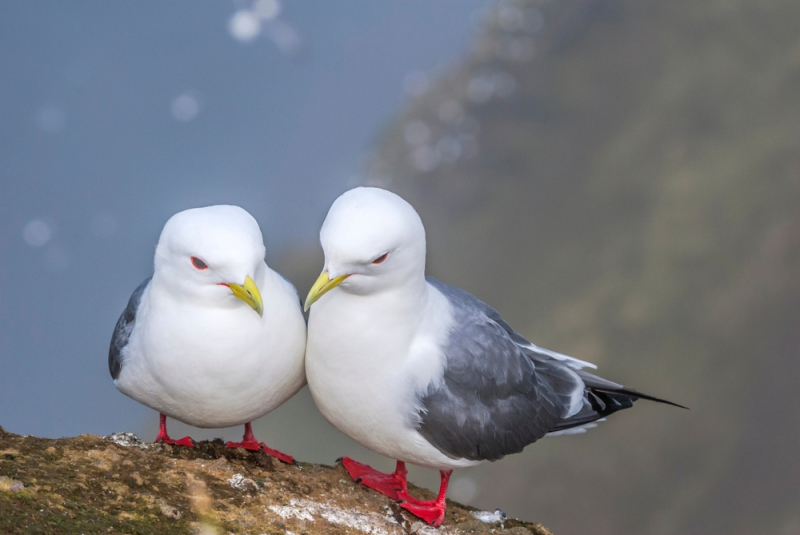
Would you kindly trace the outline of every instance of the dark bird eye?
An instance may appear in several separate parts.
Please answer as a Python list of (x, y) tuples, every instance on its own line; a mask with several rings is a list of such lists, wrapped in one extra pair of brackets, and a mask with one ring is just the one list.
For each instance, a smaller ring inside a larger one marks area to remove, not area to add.
[(191, 261), (194, 267), (199, 270), (203, 270), (208, 269), (208, 265), (202, 260), (198, 257), (192, 256)]
[(387, 258), (388, 256), (388, 252), (384, 254), (372, 261), (372, 264), (380, 264), (384, 262)]

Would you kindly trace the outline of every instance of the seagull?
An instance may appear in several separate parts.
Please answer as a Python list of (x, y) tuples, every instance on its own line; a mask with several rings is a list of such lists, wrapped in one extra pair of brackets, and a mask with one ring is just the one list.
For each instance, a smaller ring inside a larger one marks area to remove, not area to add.
[[(304, 306), (309, 310), (306, 371), (309, 388), (320, 411), (337, 429), (372, 451), (397, 460), (395, 472), (387, 475), (345, 456), (340, 462), (354, 480), (399, 501), (402, 507), (435, 527), (444, 521), (446, 493), (452, 470), (502, 458), (547, 435), (582, 432), (613, 412), (628, 408), (639, 398), (669, 403), (583, 371), (595, 365), (533, 345), (504, 321), (496, 310), (462, 290), (425, 275), (426, 240), (424, 226), (414, 208), (400, 197), (383, 189), (362, 187), (345, 192), (332, 205), (319, 234), (325, 257), (324, 270), (310, 290)], [(408, 493), (405, 462), (440, 471), (441, 481), (438, 497), (430, 502), (416, 499)]]
[(196, 427), (219, 428), (245, 424), (245, 430), (242, 442), (228, 442), (227, 447), (263, 451), (287, 463), (294, 463), (293, 458), (256, 441), (250, 422), (268, 413), (289, 399), (305, 385), (304, 360), (306, 327), (299, 297), (291, 283), (267, 266), (261, 232), (255, 218), (238, 206), (218, 205), (182, 211), (171, 217), (165, 225), (156, 248), (153, 274), (134, 291), (114, 330), (109, 352), (109, 369), (115, 385), (121, 392), (160, 413), (160, 427), (156, 442), (191, 447), (195, 443), (189, 436), (175, 441), (166, 433), (167, 416)]

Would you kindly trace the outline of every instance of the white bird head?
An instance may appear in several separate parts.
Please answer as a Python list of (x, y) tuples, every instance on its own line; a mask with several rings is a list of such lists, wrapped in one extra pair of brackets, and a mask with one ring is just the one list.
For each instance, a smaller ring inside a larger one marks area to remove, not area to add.
[(242, 305), (234, 297), (243, 301), (259, 314), (263, 314), (262, 298), (254, 280), (260, 280), (266, 265), (264, 261), (265, 250), (261, 232), (255, 219), (245, 210), (237, 206), (219, 205), (181, 211), (171, 217), (164, 226), (156, 250), (154, 266), (154, 281), (164, 285), (177, 298), (204, 305), (232, 307)]
[(308, 294), (305, 305), (306, 310), (324, 294), (337, 287), (342, 291), (364, 295), (383, 291), (424, 279), (426, 246), (425, 231), (419, 216), (410, 204), (395, 194), (379, 188), (359, 187), (343, 193), (332, 205), (320, 231), (320, 238), (325, 257), (324, 270)]

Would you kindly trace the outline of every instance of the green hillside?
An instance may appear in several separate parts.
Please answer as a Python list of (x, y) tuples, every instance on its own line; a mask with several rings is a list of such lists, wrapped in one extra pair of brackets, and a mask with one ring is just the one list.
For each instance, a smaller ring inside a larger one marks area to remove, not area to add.
[(484, 31), (459, 65), (444, 73), (388, 127), (366, 169), (367, 183), (383, 185), (403, 195), (418, 209), (428, 229), (429, 272), (490, 302), (519, 330), (541, 345), (597, 363), (603, 376), (692, 407), (688, 412), (643, 402), (582, 436), (544, 440), (522, 454), (471, 471), (481, 488), (473, 504), (487, 508), (503, 504), (507, 513), (543, 522), (559, 534), (752, 533), (800, 533), (800, 407), (794, 400), (800, 383), (800, 3), (795, 0), (735, 1), (562, 1), (502, 2), (487, 18)]

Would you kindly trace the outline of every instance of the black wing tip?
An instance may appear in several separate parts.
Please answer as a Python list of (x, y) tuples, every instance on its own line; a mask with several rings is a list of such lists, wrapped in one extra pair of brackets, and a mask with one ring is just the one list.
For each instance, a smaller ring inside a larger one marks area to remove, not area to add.
[(635, 397), (659, 403), (670, 405), (679, 408), (687, 410), (692, 410), (687, 407), (671, 401), (640, 393), (635, 391), (634, 395)]
[(673, 406), (681, 409), (688, 410), (692, 410), (688, 407), (684, 406), (677, 403), (662, 399), (649, 396), (644, 396), (640, 395), (638, 397), (652, 401)]
[(686, 410), (691, 410), (690, 408), (671, 401), (641, 393), (633, 389), (613, 390), (607, 390), (596, 388), (595, 390), (601, 391), (609, 393), (624, 394), (636, 399), (644, 399), (655, 402), (669, 405)]

